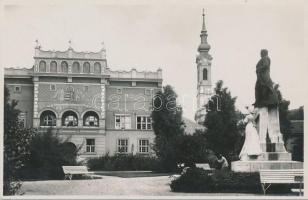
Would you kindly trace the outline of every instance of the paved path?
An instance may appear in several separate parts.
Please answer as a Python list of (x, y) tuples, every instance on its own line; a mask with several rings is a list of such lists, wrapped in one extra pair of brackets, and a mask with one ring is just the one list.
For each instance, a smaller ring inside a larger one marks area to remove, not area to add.
[(23, 182), (22, 188), (21, 188), (25, 195), (117, 195), (140, 196), (222, 196), (247, 195), (251, 195), (255, 196), (257, 194), (235, 194), (227, 193), (221, 194), (213, 193), (179, 193), (171, 192), (169, 184), (170, 184), (170, 178), (167, 176), (147, 177), (129, 178), (124, 178), (112, 176), (102, 176), (102, 179), (76, 180), (60, 180), (38, 181), (29, 181)]

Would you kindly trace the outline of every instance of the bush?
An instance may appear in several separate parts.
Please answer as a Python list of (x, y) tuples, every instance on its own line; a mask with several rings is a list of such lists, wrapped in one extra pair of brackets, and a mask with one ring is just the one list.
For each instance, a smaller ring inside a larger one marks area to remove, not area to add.
[(139, 155), (119, 155), (111, 156), (107, 155), (97, 158), (93, 158), (88, 160), (87, 164), (90, 170), (96, 170), (117, 171), (131, 171), (146, 170), (157, 171), (157, 170), (159, 166), (159, 160), (155, 157), (150, 157)]
[(207, 163), (209, 162), (208, 157), (208, 151), (206, 148), (206, 143), (205, 139), (206, 138), (201, 135), (185, 135), (181, 136), (178, 136), (175, 140), (176, 144), (175, 145), (176, 155), (176, 159), (177, 163), (184, 163), (186, 167), (187, 166), (194, 166), (195, 163)]
[(177, 192), (205, 192), (209, 193), (214, 192), (230, 192), (253, 193), (258, 193), (262, 192), (261, 186), (258, 173), (243, 173), (228, 171), (226, 170), (216, 171), (211, 175), (208, 174), (208, 172), (200, 168), (189, 168), (187, 172), (177, 179), (173, 181), (170, 186), (172, 191)]
[(76, 159), (77, 155), (77, 149), (74, 149), (67, 144), (70, 144), (65, 141), (60, 140), (60, 138), (53, 134), (49, 129), (46, 133), (40, 133), (33, 137), (30, 144), (30, 154), (29, 159), (25, 166), (19, 173), (20, 178), (27, 179), (59, 179), (64, 177), (64, 174), (62, 168), (63, 165), (77, 165)]

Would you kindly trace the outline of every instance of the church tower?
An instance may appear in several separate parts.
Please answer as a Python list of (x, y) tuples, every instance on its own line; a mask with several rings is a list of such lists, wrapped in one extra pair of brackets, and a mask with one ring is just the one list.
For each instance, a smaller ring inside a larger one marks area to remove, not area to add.
[(212, 93), (211, 72), (211, 65), (212, 57), (209, 53), (211, 46), (208, 44), (207, 39), (208, 34), (205, 25), (205, 19), (204, 8), (203, 10), (203, 21), (202, 28), (200, 36), (201, 40), (201, 42), (198, 48), (198, 52), (199, 52), (196, 58), (197, 70), (197, 110), (195, 116), (195, 118), (196, 122), (200, 124), (204, 122), (205, 116), (207, 111), (206, 110), (205, 105), (208, 101)]

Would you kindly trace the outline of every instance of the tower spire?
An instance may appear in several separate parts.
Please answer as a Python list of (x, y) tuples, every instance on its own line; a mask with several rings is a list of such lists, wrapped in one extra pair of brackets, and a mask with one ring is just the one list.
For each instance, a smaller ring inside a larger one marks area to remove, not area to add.
[(207, 36), (208, 36), (205, 24), (205, 12), (203, 8), (202, 18), (203, 18), (202, 28), (200, 36), (201, 40), (201, 44), (199, 46), (198, 51), (201, 52), (208, 52), (210, 50), (210, 46), (207, 42)]
[(203, 18), (202, 31), (206, 31), (205, 22), (205, 12), (203, 7), (203, 15), (202, 13)]

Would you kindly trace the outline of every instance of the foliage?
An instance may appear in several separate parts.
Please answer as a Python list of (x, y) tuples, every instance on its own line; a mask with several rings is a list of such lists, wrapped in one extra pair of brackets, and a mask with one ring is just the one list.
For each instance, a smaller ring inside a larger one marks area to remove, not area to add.
[(64, 175), (62, 170), (62, 166), (69, 165), (77, 165), (76, 159), (78, 150), (71, 146), (67, 141), (68, 140), (63, 141), (56, 135), (52, 133), (52, 129), (48, 129), (47, 131), (37, 134), (32, 140), (30, 144), (30, 157), (24, 169), (23, 173), (19, 174), (24, 178), (47, 179), (53, 178), (51, 179), (58, 179), (63, 177)]
[(304, 106), (301, 106), (297, 109), (289, 110), (288, 117), (290, 120), (304, 120)]
[(159, 166), (159, 160), (155, 157), (151, 157), (139, 155), (125, 154), (119, 154), (114, 156), (110, 156), (107, 154), (103, 156), (96, 158), (92, 158), (87, 161), (87, 164), (90, 170), (94, 170), (119, 171), (131, 171), (146, 170), (157, 171), (157, 167)]
[(172, 171), (176, 170), (177, 166), (176, 159), (176, 138), (184, 134), (184, 130), (183, 126), (184, 124), (182, 120), (182, 107), (178, 106), (176, 101), (177, 95), (171, 86), (167, 85), (168, 86), (163, 87), (163, 91), (159, 91), (156, 95), (154, 99), (153, 106), (154, 108), (151, 115), (153, 122), (153, 129), (156, 136), (155, 139), (154, 150), (156, 154), (162, 163), (162, 167), (167, 171)]
[(184, 163), (186, 167), (187, 166), (194, 166), (195, 163), (208, 163), (209, 161), (208, 157), (210, 153), (210, 151), (206, 149), (206, 141), (203, 135), (195, 134), (193, 135), (186, 135), (178, 136), (176, 139), (176, 156), (177, 163)]
[(234, 155), (238, 154), (240, 150), (239, 145), (241, 137), (240, 131), (238, 130), (237, 123), (239, 119), (239, 114), (235, 109), (235, 105), (236, 97), (232, 97), (230, 91), (225, 87), (223, 87), (223, 81), (217, 81), (215, 89), (216, 96), (218, 96), (218, 102), (214, 96), (213, 96), (206, 106), (209, 109), (206, 115), (204, 124), (207, 129), (205, 136), (207, 141), (208, 147), (216, 153), (220, 153), (226, 157), (230, 161)]
[(12, 195), (17, 193), (21, 185), (17, 178), (17, 174), (24, 165), (24, 163), (28, 160), (30, 151), (29, 150), (29, 144), (33, 134), (35, 130), (29, 129), (25, 129), (19, 121), (18, 116), (20, 112), (16, 107), (18, 102), (14, 100), (10, 101), (10, 96), (8, 88), (5, 85), (4, 90), (4, 161), (3, 190), (4, 195)]
[(172, 191), (177, 192), (204, 192), (208, 193), (215, 192), (219, 193), (224, 192), (259, 193), (262, 191), (261, 188), (260, 181), (258, 173), (246, 173), (234, 172), (226, 170), (217, 170), (211, 175), (206, 171), (200, 168), (189, 168), (186, 173), (182, 175), (177, 179), (173, 181), (170, 186)]

